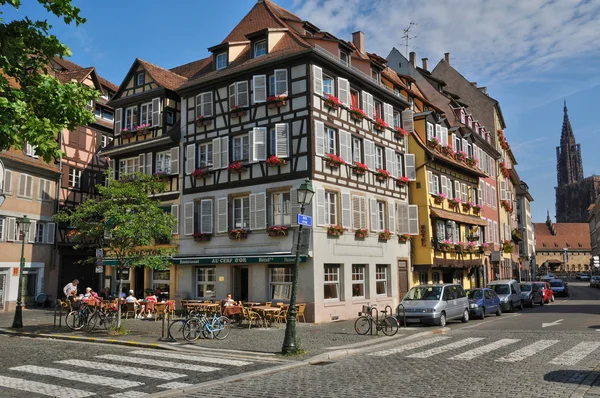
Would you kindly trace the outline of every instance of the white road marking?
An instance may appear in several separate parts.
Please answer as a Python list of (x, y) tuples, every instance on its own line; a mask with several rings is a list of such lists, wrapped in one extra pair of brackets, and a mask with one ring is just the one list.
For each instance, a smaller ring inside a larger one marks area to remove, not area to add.
[(216, 357), (212, 357), (196, 355), (187, 355), (175, 353), (169, 353), (161, 351), (160, 353), (150, 350), (139, 350), (137, 351), (130, 352), (130, 354), (135, 355), (143, 355), (156, 357), (161, 358), (168, 358), (184, 360), (195, 362), (206, 362), (216, 364), (228, 365), (237, 366), (244, 366), (252, 364), (252, 362), (242, 361)]
[(151, 361), (147, 358), (143, 358), (106, 354), (104, 355), (96, 356), (95, 358), (111, 360), (116, 361), (133, 363), (138, 364), (142, 364), (146, 366), (158, 366), (166, 368), (179, 369), (188, 371), (203, 372), (211, 372), (220, 370), (220, 368), (198, 365), (174, 362), (168, 361), (164, 361), (152, 359)]
[(578, 344), (574, 347), (553, 359), (550, 363), (557, 365), (574, 365), (581, 360), (591, 353), (599, 347), (600, 347), (600, 342), (586, 341)]
[(172, 380), (178, 378), (185, 377), (185, 374), (161, 371), (144, 368), (125, 366), (86, 360), (62, 360), (60, 361), (55, 361), (55, 363), (70, 365), (77, 367), (84, 367), (101, 370), (105, 370), (123, 373), (136, 374), (134, 375), (149, 377), (166, 380)]
[(2, 376), (0, 377), (0, 384), (2, 387), (35, 393), (58, 398), (82, 398), (95, 395), (95, 393), (62, 386), (43, 383), (22, 379)]
[(168, 383), (156, 386), (157, 388), (174, 389), (183, 388), (188, 387), (194, 385), (192, 384), (177, 382), (170, 382), (172, 383)]
[(467, 338), (462, 340), (439, 347), (434, 348), (426, 351), (413, 354), (406, 357), (413, 358), (427, 358), (437, 354), (452, 350), (456, 348), (460, 348), (477, 342), (483, 340), (483, 338)]
[(404, 345), (390, 349), (376, 352), (367, 354), (373, 356), (386, 356), (402, 352), (432, 344), (449, 339), (451, 337), (447, 337), (436, 337), (429, 339), (415, 342)]
[(110, 395), (111, 398), (136, 398), (146, 396), (150, 394), (142, 392), (136, 391), (128, 391), (126, 392), (118, 393)]
[(565, 319), (561, 319), (548, 323), (542, 323), (542, 328), (553, 326), (556, 326), (561, 324), (561, 322)]
[(532, 344), (510, 353), (507, 356), (497, 359), (496, 362), (518, 362), (523, 360), (534, 355), (539, 352), (556, 344), (560, 341), (558, 340), (541, 340)]
[(99, 376), (92, 373), (82, 373), (76, 372), (30, 365), (22, 365), (24, 366), (12, 367), (10, 370), (60, 378), (68, 380), (91, 384), (107, 386), (119, 389), (134, 387), (144, 385), (144, 383), (109, 377)]
[(502, 339), (497, 341), (465, 352), (457, 355), (450, 358), (452, 360), (471, 360), (485, 354), (508, 345), (513, 344), (521, 340), (519, 339)]

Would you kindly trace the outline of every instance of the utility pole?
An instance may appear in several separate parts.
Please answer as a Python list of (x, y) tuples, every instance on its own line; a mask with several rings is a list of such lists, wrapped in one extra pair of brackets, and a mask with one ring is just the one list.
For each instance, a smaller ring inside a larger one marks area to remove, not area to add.
[(405, 56), (407, 60), (408, 58), (408, 51), (409, 41), (418, 37), (418, 35), (412, 36), (411, 38), (410, 33), (410, 31), (412, 27), (412, 26), (417, 25), (417, 24), (411, 21), (408, 27), (404, 29), (403, 30), (404, 36), (403, 34), (402, 38), (405, 42)]

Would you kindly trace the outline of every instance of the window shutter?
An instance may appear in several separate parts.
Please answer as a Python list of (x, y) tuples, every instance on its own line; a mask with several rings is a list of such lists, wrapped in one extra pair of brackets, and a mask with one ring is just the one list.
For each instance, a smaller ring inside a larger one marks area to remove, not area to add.
[(397, 175), (395, 164), (396, 164), (395, 159), (395, 152), (393, 149), (389, 148), (385, 148), (386, 166), (386, 170), (391, 173), (392, 177), (396, 179)]
[(459, 144), (458, 146), (457, 143), (457, 139), (456, 134), (453, 133), (452, 136), (452, 146), (454, 151), (457, 152), (460, 150)]
[[(221, 151), (221, 167), (227, 167), (229, 163), (229, 137), (223, 137), (222, 136), (220, 145)], [(214, 151), (214, 146), (213, 149)]]
[(365, 91), (361, 91), (362, 105), (361, 109), (365, 112), (364, 113), (368, 115), (368, 99), (367, 94)]
[(161, 123), (161, 102), (160, 98), (154, 98), (152, 101), (152, 126), (159, 126)]
[(484, 184), (483, 181), (479, 181), (478, 194), (477, 203), (478, 205), (483, 206), (483, 185)]
[(8, 217), (10, 218), (6, 218), (7, 225), (6, 230), (6, 240), (9, 241), (15, 241), (16, 239), (15, 233), (16, 229), (16, 219), (14, 218)]
[(37, 199), (42, 201), (44, 189), (46, 184), (46, 180), (39, 178), (38, 181), (38, 186)]
[(340, 130), (339, 131), (340, 154), (342, 159), (343, 159), (348, 163), (352, 163), (351, 137), (350, 133), (346, 131)]
[(267, 127), (255, 127), (250, 133), (250, 149), (251, 153), (249, 155), (251, 161), (262, 161), (266, 160), (266, 145)]
[(368, 105), (367, 112), (367, 116), (372, 119), (374, 118), (374, 102), (372, 94), (368, 93), (367, 94), (367, 98), (368, 102), (367, 107)]
[(248, 81), (241, 81), (236, 84), (236, 89), (237, 105), (241, 107), (247, 107), (249, 104), (248, 91)]
[(413, 181), (416, 180), (415, 156), (414, 154), (413, 154), (405, 154), (404, 156), (406, 171), (406, 176), (409, 180)]
[(319, 121), (315, 121), (315, 139), (316, 155), (319, 156), (324, 156), (325, 148), (325, 134), (324, 123)]
[(151, 152), (145, 154), (145, 173), (148, 175), (152, 175), (153, 158), (153, 154)]
[(230, 111), (234, 106), (238, 105), (236, 103), (236, 84), (234, 83), (230, 85), (228, 90), (229, 98), (229, 105)]
[[(266, 195), (267, 193), (263, 192), (259, 193), (253, 195), (255, 199), (254, 200), (254, 228), (258, 230), (266, 229), (267, 221)], [(252, 221), (252, 212), (251, 214), (251, 223)]]
[(435, 126), (435, 137), (439, 139), (441, 144), (441, 135), (442, 137), (441, 130), (441, 125), (437, 124)]
[(479, 167), (479, 149), (477, 145), (475, 144), (473, 144), (473, 158), (476, 162), (476, 166)]
[(217, 199), (218, 226), (217, 229), (217, 233), (226, 233), (228, 228), (228, 208), (227, 210), (228, 203), (228, 199), (225, 197)]
[(202, 94), (202, 116), (206, 117), (210, 117), (213, 116), (213, 92), (211, 91)]
[(500, 183), (500, 200), (506, 200), (506, 182), (505, 180), (501, 180)]
[(394, 202), (388, 202), (388, 229), (391, 233), (395, 233), (395, 207)]
[(189, 236), (193, 235), (194, 231), (194, 201), (184, 203), (184, 235)]
[(211, 234), (213, 233), (213, 199), (203, 199), (200, 203), (200, 233), (204, 233)]
[(418, 205), (409, 205), (408, 208), (409, 230), (409, 234), (412, 235), (418, 235), (419, 233), (418, 211)]
[(462, 201), (463, 203), (467, 203), (469, 201), (468, 188), (466, 184), (464, 183), (461, 184), (461, 189)]
[(136, 170), (140, 173), (145, 173), (145, 158), (146, 160), (145, 154), (141, 154), (139, 155), (138, 156), (138, 170)]
[[(196, 148), (195, 144), (191, 144), (186, 146), (185, 172), (186, 175), (190, 175), (195, 169), (195, 154)], [(213, 154), (215, 153), (214, 148), (213, 146)]]
[(393, 106), (390, 104), (384, 103), (384, 120), (391, 128), (394, 124), (393, 109)]
[(274, 71), (275, 83), (275, 95), (288, 95), (288, 88), (287, 69), (277, 69)]
[(435, 193), (434, 190), (435, 189), (434, 186), (433, 175), (431, 171), (428, 171), (428, 178), (429, 194), (431, 194)]
[(255, 202), (256, 202), (255, 198), (255, 194), (250, 194), (249, 197), (249, 229), (252, 230), (256, 229), (255, 218)]
[(212, 140), (213, 150), (212, 160), (213, 168), (217, 169), (222, 167), (221, 164), (221, 140), (220, 138), (216, 138)]
[(114, 131), (115, 135), (120, 134), (122, 129), (122, 114), (123, 108), (119, 108), (115, 110), (114, 127)]
[(288, 150), (289, 146), (289, 125), (286, 123), (275, 124), (275, 155), (281, 158), (284, 158), (289, 156)]
[(313, 89), (314, 93), (313, 94), (321, 96), (323, 95), (323, 83), (322, 68), (319, 67), (315, 65), (312, 66), (313, 76)]
[(347, 228), (351, 228), (351, 200), (350, 193), (346, 192), (342, 192), (341, 194), (342, 216), (342, 227)]
[(448, 188), (449, 184), (451, 189), (451, 186), (452, 185), (447, 183), (447, 179), (443, 174), (441, 177), (441, 192), (444, 194), (448, 195), (449, 197), (451, 196), (451, 192), (450, 191), (450, 196), (448, 193)]
[(46, 243), (49, 244), (54, 244), (55, 238), (55, 223), (48, 223), (47, 226), (47, 230)]
[(370, 202), (371, 230), (377, 232), (381, 230), (379, 228), (378, 217), (377, 200), (373, 198), (369, 200)]
[(375, 149), (374, 144), (372, 141), (364, 139), (364, 153), (365, 163), (369, 170), (374, 170), (375, 168)]
[(110, 176), (113, 181), (115, 178), (115, 172), (116, 174), (115, 165), (115, 161), (116, 160), (112, 159), (110, 161), (110, 170), (111, 168)]
[(462, 146), (461, 150), (464, 152), (467, 152), (468, 142), (466, 139), (462, 139)]
[(320, 188), (316, 190), (317, 208), (317, 225), (320, 226), (325, 226), (326, 224), (325, 201), (325, 190), (321, 188)]
[(338, 96), (343, 105), (349, 106), (351, 104), (349, 83), (347, 79), (339, 78), (338, 76), (337, 80), (338, 84)]
[(398, 229), (397, 234), (409, 234), (409, 208), (407, 202), (397, 202), (397, 217)]
[(412, 110), (408, 109), (403, 111), (402, 112), (402, 127), (405, 131), (409, 133), (413, 133), (414, 131), (414, 123), (413, 116), (414, 112)]
[(494, 187), (492, 187), (491, 190), (492, 203), (492, 207), (495, 209), (497, 206), (497, 195), (496, 188)]
[(170, 166), (171, 174), (178, 174), (179, 172), (179, 146), (171, 148), (171, 154), (170, 152), (171, 157), (170, 162)]
[(32, 197), (33, 183), (33, 177), (31, 176), (27, 176), (26, 185), (26, 195), (29, 199), (30, 198)]
[(446, 127), (442, 127), (441, 130), (441, 144), (444, 146), (448, 146), (448, 128)]
[(29, 243), (34, 243), (37, 230), (37, 222), (33, 220), (32, 220), (29, 228), (28, 235), (29, 235), (28, 238)]
[(294, 225), (298, 225), (297, 222), (297, 218), (300, 213), (301, 207), (299, 203), (298, 202), (297, 193), (297, 189), (291, 189), (290, 192), (291, 220), (291, 224)]
[(25, 175), (21, 173), (19, 175), (18, 186), (17, 195), (20, 196), (25, 196), (26, 184), (26, 175)]
[(253, 78), (253, 102), (258, 103), (265, 102), (267, 95), (267, 89), (266, 84), (267, 80), (266, 75), (254, 75)]
[(361, 208), (361, 201), (362, 197), (358, 196), (352, 196), (352, 227), (355, 229), (364, 228), (362, 227)]
[(403, 164), (402, 160), (402, 156), (398, 154), (394, 153), (395, 159), (395, 168), (397, 175), (397, 177), (404, 176)]
[(460, 183), (459, 181), (455, 181), (454, 184), (454, 198), (460, 198), (460, 194), (461, 192), (460, 187)]
[(171, 214), (175, 219), (175, 224), (173, 225), (171, 233), (174, 235), (179, 234), (179, 205), (171, 205)]

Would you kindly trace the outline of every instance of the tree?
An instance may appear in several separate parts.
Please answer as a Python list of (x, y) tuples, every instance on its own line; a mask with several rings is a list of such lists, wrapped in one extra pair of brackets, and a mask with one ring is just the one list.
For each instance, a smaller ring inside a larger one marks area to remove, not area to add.
[[(171, 235), (175, 221), (174, 217), (161, 209), (158, 200), (152, 199), (151, 195), (164, 191), (164, 184), (155, 177), (139, 173), (124, 176), (121, 180), (109, 179), (109, 186), (97, 185), (100, 197), (88, 199), (73, 209), (64, 209), (55, 215), (54, 219), (71, 229), (70, 235), (77, 248), (103, 248), (107, 256), (116, 259), (119, 282), (118, 296), (123, 289), (122, 273), (124, 269), (142, 266), (157, 269), (167, 268), (170, 263), (169, 258), (176, 250), (155, 245), (157, 241), (168, 239)], [(95, 263), (96, 257), (90, 257), (86, 262)], [(118, 316), (120, 326), (121, 311), (119, 305)]]
[[(85, 108), (89, 101), (99, 97), (99, 93), (92, 88), (74, 81), (63, 84), (55, 77), (49, 65), (52, 58), (56, 56), (63, 58), (71, 55), (69, 48), (60, 42), (57, 37), (48, 33), (52, 26), (46, 21), (33, 21), (27, 18), (6, 23), (0, 16), (0, 150), (15, 148), (23, 148), (27, 142), (36, 147), (36, 153), (48, 162), (61, 157), (62, 153), (56, 135), (65, 128), (72, 130), (78, 125), (86, 125), (94, 121), (93, 113)], [(86, 22), (79, 14), (80, 9), (72, 5), (70, 0), (37, 0), (47, 11), (69, 24), (73, 23), (77, 26)], [(0, 7), (11, 6), (18, 10), (21, 0), (0, 0)]]

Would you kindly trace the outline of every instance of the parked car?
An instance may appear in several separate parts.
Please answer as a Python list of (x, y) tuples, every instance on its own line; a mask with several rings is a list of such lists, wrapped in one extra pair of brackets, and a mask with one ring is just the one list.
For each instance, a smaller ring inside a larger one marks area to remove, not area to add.
[(521, 298), (524, 304), (533, 308), (535, 304), (544, 305), (543, 293), (540, 287), (533, 283), (520, 283), (521, 294)]
[(552, 290), (553, 291), (555, 296), (561, 295), (566, 296), (568, 296), (568, 283), (566, 283), (561, 279), (554, 279), (549, 282)]
[(554, 302), (554, 293), (548, 281), (537, 281), (533, 283), (539, 286), (542, 292), (543, 296), (544, 303), (547, 304), (551, 302)]
[(592, 276), (590, 280), (590, 287), (600, 287), (600, 276)]
[(469, 318), (469, 303), (464, 290), (461, 285), (455, 284), (436, 284), (434, 285), (421, 285), (413, 287), (405, 296), (401, 303), (405, 309), (407, 323), (422, 323), (438, 325), (444, 327), (448, 320), (460, 319), (464, 323), (468, 322)]
[(500, 299), (493, 289), (485, 288), (476, 288), (474, 289), (470, 289), (466, 291), (469, 303), (470, 312), (471, 316), (483, 319), (485, 318), (486, 314), (496, 314), (496, 316), (501, 316), (502, 312), (500, 304)]
[(521, 293), (519, 283), (515, 280), (497, 280), (489, 283), (487, 287), (495, 291), (500, 298), (502, 311), (514, 311), (515, 308), (523, 309), (523, 303), (521, 299)]
[(590, 281), (590, 275), (587, 273), (581, 273), (579, 279), (583, 281)]

